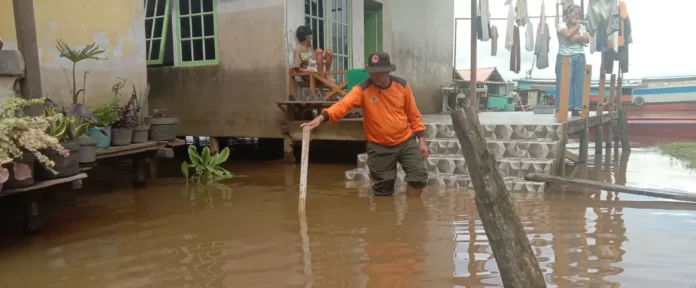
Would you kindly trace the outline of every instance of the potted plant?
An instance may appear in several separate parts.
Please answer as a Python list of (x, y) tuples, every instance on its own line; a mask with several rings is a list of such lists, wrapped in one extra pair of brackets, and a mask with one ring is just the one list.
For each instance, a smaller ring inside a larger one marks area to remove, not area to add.
[[(103, 129), (95, 128), (101, 135), (92, 137), (88, 136), (88, 129), (95, 126), (98, 121), (96, 116), (85, 105), (77, 103), (79, 104), (73, 104), (69, 109), (61, 108), (61, 113), (68, 118), (68, 128), (67, 132), (70, 139), (74, 139), (78, 141), (80, 146), (79, 155), (79, 163), (91, 163), (96, 161), (96, 147), (100, 138), (98, 136), (105, 136), (108, 134)], [(57, 112), (58, 107), (54, 102), (47, 98), (44, 105), (46, 107), (51, 107)]]
[(111, 144), (114, 146), (119, 146), (128, 145), (132, 143), (133, 131), (135, 126), (137, 122), (135, 108), (136, 110), (135, 104), (137, 97), (134, 91), (126, 105), (117, 107), (117, 112), (120, 119), (114, 123), (112, 127), (112, 133)]
[(165, 114), (167, 109), (153, 109), (154, 114), (153, 117), (149, 117), (145, 118), (145, 122), (151, 125), (150, 130), (150, 140), (157, 141), (164, 141), (173, 140), (176, 138), (177, 134), (176, 128), (178, 123), (178, 117)]
[(138, 97), (135, 93), (135, 85), (133, 85), (133, 93), (135, 100), (136, 107), (135, 111), (137, 115), (136, 121), (137, 121), (136, 125), (133, 131), (132, 143), (139, 143), (146, 142), (149, 137), (150, 124), (144, 123), (145, 119), (146, 111), (145, 107), (149, 92), (151, 86), (148, 84), (146, 92)]
[(111, 145), (112, 125), (121, 119), (120, 118), (118, 111), (119, 104), (117, 99), (113, 99), (93, 111), (96, 118), (96, 124), (88, 129), (88, 135), (91, 137), (98, 137), (98, 142), (95, 148), (107, 148)]
[(80, 144), (77, 140), (77, 135), (74, 134), (75, 117), (67, 116), (57, 110), (55, 106), (48, 105), (44, 107), (44, 116), (47, 120), (49, 124), (45, 133), (51, 136), (58, 140), (60, 144), (67, 152), (49, 148), (41, 151), (50, 161), (54, 163), (53, 169), (46, 169), (46, 167), (40, 167), (36, 171), (37, 179), (46, 180), (68, 177), (79, 173), (79, 156)]
[[(42, 98), (29, 100), (17, 97), (11, 97), (6, 99), (0, 110), (0, 160), (2, 167), (9, 173), (6, 181), (1, 181), (4, 188), (16, 188), (28, 186), (34, 183), (34, 175), (27, 176), (27, 171), (34, 172), (34, 159), (40, 163), (42, 167), (53, 172), (54, 162), (42, 152), (50, 149), (64, 157), (68, 157), (69, 152), (60, 145), (59, 140), (46, 133), (51, 121), (45, 117), (29, 117), (21, 115), (22, 109), (31, 105), (41, 105), (46, 100)], [(0, 180), (5, 179), (4, 170), (0, 169)]]

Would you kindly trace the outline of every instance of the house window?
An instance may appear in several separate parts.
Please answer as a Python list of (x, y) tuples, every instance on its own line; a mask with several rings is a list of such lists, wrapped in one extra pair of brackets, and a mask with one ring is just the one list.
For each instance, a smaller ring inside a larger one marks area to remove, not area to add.
[(169, 13), (170, 9), (169, 0), (144, 0), (145, 10), (146, 56), (147, 65), (152, 65), (163, 64), (164, 60), (166, 36), (168, 32), (169, 22)]
[[(331, 47), (334, 57), (331, 69), (334, 70), (347, 70), (350, 68), (349, 61), (351, 57), (350, 48), (350, 18), (349, 0), (332, 0), (330, 14)], [(346, 75), (336, 75), (335, 79), (339, 82), (344, 82)]]
[(319, 48), (324, 49), (325, 45), (325, 35), (324, 31), (325, 19), (324, 20), (325, 10), (325, 0), (305, 0), (305, 25), (311, 28), (313, 32), (313, 37), (312, 41), (315, 48)]
[(177, 0), (177, 13), (176, 18), (178, 30), (178, 60), (179, 66), (192, 66), (201, 65), (218, 64), (217, 34), (216, 11), (216, 0)]
[[(331, 70), (346, 70), (352, 68), (350, 42), (351, 37), (350, 0), (305, 0), (305, 25), (311, 28), (313, 32), (313, 44), (315, 48), (320, 48), (324, 50), (330, 49), (333, 51), (334, 57)], [(345, 81), (345, 75), (334, 75), (335, 80), (342, 82)]]

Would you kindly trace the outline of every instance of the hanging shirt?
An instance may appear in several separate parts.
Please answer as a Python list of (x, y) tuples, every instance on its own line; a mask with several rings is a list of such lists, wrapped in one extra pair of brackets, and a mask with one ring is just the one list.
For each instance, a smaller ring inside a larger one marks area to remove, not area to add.
[(526, 23), (525, 41), (526, 39), (525, 45), (525, 49), (528, 51), (534, 51), (534, 32), (533, 26), (531, 22)]
[(514, 41), (513, 37), (515, 24), (515, 11), (513, 6), (511, 2), (513, 0), (507, 0), (506, 5), (508, 5), (509, 9), (508, 10), (508, 15), (506, 27), (506, 33), (505, 48), (510, 52)]
[(490, 33), (490, 18), (491, 18), (489, 6), (489, 0), (480, 0), (479, 5), (479, 12), (481, 19), (481, 24), (483, 28), (482, 35), (482, 41), (487, 41), (491, 38)]
[(513, 46), (511, 47), (510, 70), (516, 74), (520, 72), (521, 68), (521, 60), (520, 45), (521, 47), (520, 39), (519, 26), (513, 26)]
[(494, 24), (491, 28), (491, 41), (492, 39), (491, 48), (491, 56), (496, 56), (497, 52), (498, 33), (497, 27)]
[(542, 34), (545, 33), (544, 25), (546, 24), (545, 5), (545, 0), (542, 0), (541, 10), (540, 15), (540, 20), (537, 28), (537, 32), (538, 34)]
[(537, 36), (534, 54), (536, 55), (536, 67), (539, 69), (546, 69), (549, 65), (549, 55), (548, 57), (551, 37), (548, 25), (544, 23), (539, 26), (543, 29), (537, 29)]
[(414, 135), (421, 137), (425, 135), (425, 127), (422, 122), (422, 117), (417, 107), (410, 85), (402, 78), (390, 76), (390, 83), (388, 87), (382, 88), (375, 86), (369, 79), (353, 87), (345, 97), (321, 113), (327, 121), (337, 121), (345, 117), (348, 112), (354, 108), (361, 107), (364, 115), (363, 127), (365, 135), (368, 141), (382, 145), (393, 146), (404, 142)]
[(602, 22), (605, 35), (611, 35), (620, 29), (619, 4), (618, 6), (616, 0), (589, 0), (588, 10), (586, 18), (587, 19), (586, 28), (590, 35), (595, 35), (599, 27)]
[(527, 0), (517, 0), (517, 13), (516, 17), (517, 25), (519, 26), (523, 26), (529, 23), (529, 17), (527, 4)]

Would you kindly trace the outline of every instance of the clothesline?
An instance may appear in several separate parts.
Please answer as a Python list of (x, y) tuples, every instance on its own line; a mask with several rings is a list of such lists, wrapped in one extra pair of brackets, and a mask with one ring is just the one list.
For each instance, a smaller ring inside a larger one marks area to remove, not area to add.
[[(460, 20), (470, 20), (473, 18), (467, 17), (458, 17), (460, 18), (455, 18), (455, 21)], [(490, 20), (508, 20), (508, 18), (490, 18)], [(527, 18), (534, 19), (538, 19), (542, 17), (538, 16), (530, 16)], [(545, 17), (550, 18), (556, 17), (556, 15), (548, 15)]]

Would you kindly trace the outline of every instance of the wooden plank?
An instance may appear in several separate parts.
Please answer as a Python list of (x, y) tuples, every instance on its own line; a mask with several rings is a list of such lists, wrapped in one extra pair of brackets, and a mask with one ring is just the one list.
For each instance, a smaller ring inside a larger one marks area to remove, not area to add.
[(293, 76), (307, 76), (320, 75), (318, 76), (325, 75), (342, 75), (347, 74), (347, 70), (331, 70), (333, 71), (319, 72), (291, 72), (290, 75)]
[(568, 150), (565, 150), (564, 157), (565, 155), (565, 159), (567, 159), (571, 160), (571, 161), (576, 163), (580, 161), (580, 156)]
[(185, 145), (185, 140), (181, 139), (178, 139), (170, 141), (151, 141), (140, 143), (136, 143), (128, 145), (120, 146), (113, 146), (108, 148), (102, 149), (97, 149), (96, 154), (97, 160), (102, 159), (135, 154), (151, 151), (155, 151), (161, 148), (166, 147), (175, 147)]
[(631, 187), (596, 181), (548, 175), (544, 174), (530, 173), (525, 176), (525, 180), (555, 183), (569, 185), (578, 185), (590, 188), (599, 189), (609, 191), (645, 196), (667, 199), (692, 202), (696, 202), (696, 193), (686, 193), (675, 191), (663, 191), (651, 189)]
[(589, 117), (589, 109), (590, 99), (591, 83), (592, 65), (586, 65), (585, 68), (584, 81), (583, 96), (582, 101), (583, 105), (581, 113), (581, 118), (585, 118)]
[(301, 169), (299, 191), (299, 210), (301, 211), (305, 210), (306, 206), (306, 198), (308, 165), (309, 149), (311, 128), (309, 126), (305, 126), (303, 129), (301, 157)]
[(568, 108), (569, 102), (571, 74), (570, 67), (570, 57), (564, 56), (562, 59), (562, 66), (560, 82), (560, 97), (558, 115), (557, 115), (559, 123), (566, 123), (568, 120)]
[(2, 197), (19, 193), (50, 187), (56, 185), (70, 182), (82, 179), (87, 178), (87, 174), (83, 173), (78, 173), (78, 174), (68, 177), (55, 179), (44, 181), (37, 182), (31, 186), (19, 188), (11, 189), (4, 190), (0, 191), (0, 197)]
[(458, 109), (451, 113), (453, 127), (461, 146), (466, 148), (462, 149), (475, 191), (475, 201), (478, 212), (498, 266), (504, 287), (546, 287), (543, 275), (509, 193), (496, 165), (495, 157), (488, 150), (475, 109)]

